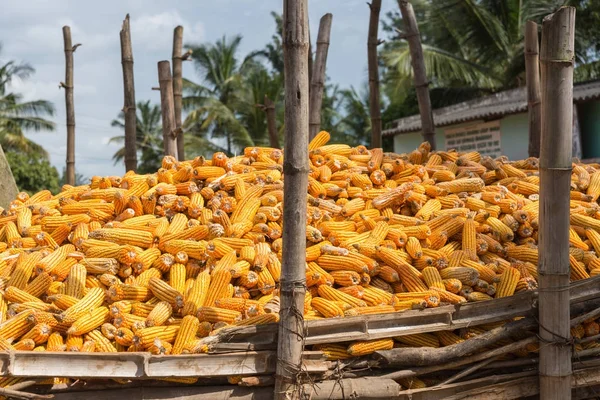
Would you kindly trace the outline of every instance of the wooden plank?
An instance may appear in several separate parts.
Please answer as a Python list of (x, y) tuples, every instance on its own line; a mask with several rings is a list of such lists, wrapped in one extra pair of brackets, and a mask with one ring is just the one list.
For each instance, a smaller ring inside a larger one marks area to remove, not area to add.
[(8, 361), (8, 365), (3, 365), (2, 370), (7, 369), (9, 375), (20, 377), (66, 377), (89, 378), (132, 378), (144, 376), (144, 366), (147, 355), (143, 353), (132, 353), (128, 354), (110, 353), (99, 354), (91, 353), (57, 352), (19, 352), (11, 353), (8, 359), (2, 358), (2, 364)]
[[(536, 308), (538, 294), (534, 291), (515, 294), (514, 296), (489, 301), (446, 306), (429, 309), (335, 319), (325, 319), (306, 322), (307, 330), (306, 344), (332, 343), (356, 340), (367, 340), (454, 329), (501, 321), (519, 316), (531, 316)], [(218, 335), (206, 338), (205, 342), (209, 347), (210, 352), (253, 349), (262, 350), (274, 348), (277, 334), (275, 323), (270, 325), (228, 328), (222, 329)], [(583, 303), (592, 299), (600, 298), (600, 275), (589, 279), (571, 284), (571, 304)]]
[[(83, 379), (140, 378), (188, 377), (192, 376), (207, 377), (226, 377), (232, 375), (251, 375), (270, 374), (275, 372), (276, 352), (251, 352), (207, 355), (203, 354), (168, 356), (153, 356), (147, 353), (84, 353), (62, 352), (0, 352), (0, 371), (2, 376), (31, 377), (67, 377)], [(303, 356), (303, 371), (319, 374), (328, 371), (328, 365), (321, 352), (306, 352)]]

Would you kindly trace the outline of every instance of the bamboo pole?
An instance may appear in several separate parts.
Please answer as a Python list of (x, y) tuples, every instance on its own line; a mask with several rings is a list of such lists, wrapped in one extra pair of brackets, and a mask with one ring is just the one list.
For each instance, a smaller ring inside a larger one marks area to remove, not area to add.
[(269, 139), (270, 147), (276, 148), (280, 148), (279, 139), (276, 124), (275, 105), (273, 101), (265, 94), (264, 99), (264, 103), (263, 108), (266, 114), (267, 124)]
[(573, 76), (575, 7), (564, 7), (543, 19), (540, 57), (542, 90), (542, 117), (540, 169), (539, 264), (539, 310), (540, 362), (539, 367), (540, 399), (571, 399), (570, 381), (572, 373), (571, 356), (569, 291), (564, 288), (569, 286), (569, 213), (570, 201), (569, 196), (572, 167), (572, 140)]
[(182, 53), (183, 41), (183, 26), (178, 26), (174, 29), (172, 59), (173, 77), (173, 89), (174, 105), (175, 121), (177, 133), (177, 148), (178, 160), (182, 161), (185, 160), (184, 139), (182, 128), (182, 65), (183, 57)]
[(381, 0), (372, 0), (372, 3), (367, 3), (370, 9), (370, 15), (368, 33), (368, 41), (367, 45), (368, 55), (369, 98), (371, 126), (371, 148), (382, 148), (382, 128), (380, 102), (380, 89), (378, 63), (377, 47), (380, 43), (377, 36), (378, 32), (379, 18), (381, 6)]
[(332, 20), (332, 13), (326, 13), (320, 20), (317, 41), (316, 54), (310, 84), (309, 125), (309, 140), (315, 137), (320, 130), (321, 120), (321, 113), (323, 94), (326, 76), (326, 66), (328, 50), (330, 42), (330, 35)]
[(134, 64), (133, 57), (130, 30), (130, 19), (128, 13), (122, 25), (120, 33), (121, 53), (124, 89), (124, 104), (123, 111), (125, 119), (125, 165), (126, 171), (137, 171), (137, 155), (136, 142), (137, 122), (135, 96), (134, 76), (133, 65)]
[(285, 88), (285, 142), (283, 171), (286, 178), (284, 189), (282, 273), (280, 283), (280, 316), (275, 389), (274, 394), (276, 400), (299, 399), (298, 376), (301, 372), (301, 359), (305, 337), (303, 311), (306, 288), (305, 274), (306, 228), (306, 212), (307, 200), (305, 191), (308, 184), (308, 127), (309, 100), (308, 91), (308, 0), (283, 0), (283, 37)]
[(73, 53), (80, 44), (72, 45), (70, 26), (64, 26), (63, 31), (65, 62), (65, 82), (61, 82), (61, 87), (65, 88), (66, 114), (67, 139), (66, 174), (66, 183), (70, 185), (75, 185), (75, 122), (74, 105), (73, 82)]
[(172, 81), (170, 65), (169, 61), (166, 60), (158, 62), (158, 72), (161, 102), (162, 120), (162, 124), (164, 147), (165, 155), (169, 155), (177, 158), (176, 135), (176, 124), (175, 119)]
[(411, 3), (406, 0), (398, 0), (399, 6), (401, 11), (403, 22), (405, 27), (404, 38), (408, 41), (414, 75), (414, 80), (421, 118), (423, 137), (424, 141), (429, 142), (432, 150), (436, 150), (435, 135), (435, 130), (432, 110), (428, 87), (429, 83), (427, 79), (419, 30), (415, 15)]
[(525, 27), (525, 55), (526, 77), (529, 125), (529, 147), (528, 152), (530, 157), (539, 157), (540, 153), (541, 119), (540, 96), (541, 98), (540, 87), (539, 58), (538, 25), (532, 21), (527, 21)]

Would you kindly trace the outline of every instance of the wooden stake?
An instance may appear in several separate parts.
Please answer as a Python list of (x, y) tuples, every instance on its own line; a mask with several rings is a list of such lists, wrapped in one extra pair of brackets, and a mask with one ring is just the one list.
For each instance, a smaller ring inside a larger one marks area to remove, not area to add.
[(381, 120), (380, 97), (380, 92), (378, 62), (377, 47), (379, 43), (378, 36), (378, 28), (381, 5), (381, 0), (372, 0), (372, 3), (367, 3), (370, 9), (370, 15), (368, 33), (368, 41), (367, 45), (368, 55), (369, 96), (371, 127), (371, 148), (382, 148), (382, 138), (381, 134), (382, 128)]
[(79, 45), (72, 46), (71, 34), (69, 26), (63, 26), (64, 47), (65, 59), (65, 83), (61, 82), (61, 87), (65, 88), (66, 112), (67, 138), (66, 176), (66, 183), (70, 185), (75, 185), (75, 121), (74, 106), (73, 83), (73, 53)]
[(308, 4), (307, 0), (283, 0), (283, 38), (285, 82), (285, 142), (283, 171), (286, 178), (284, 190), (282, 273), (280, 283), (280, 315), (275, 389), (274, 394), (276, 400), (299, 399), (298, 376), (301, 371), (301, 357), (303, 349), (305, 332), (304, 328), (303, 307), (306, 290), (305, 274), (306, 228), (306, 208), (307, 204), (306, 191), (309, 170), (308, 161), (308, 109), (309, 105), (308, 92)]
[(183, 56), (182, 52), (183, 42), (183, 26), (177, 26), (174, 30), (172, 59), (173, 75), (173, 88), (174, 106), (175, 120), (177, 132), (177, 149), (178, 159), (181, 161), (185, 160), (184, 142), (184, 138), (182, 130), (182, 66)]
[(525, 27), (525, 55), (526, 77), (529, 124), (529, 157), (539, 157), (540, 153), (541, 122), (540, 89), (539, 56), (538, 25), (532, 21), (527, 21)]
[(432, 110), (428, 87), (429, 83), (427, 79), (419, 30), (415, 15), (411, 3), (405, 0), (398, 0), (405, 29), (405, 33), (404, 38), (408, 41), (414, 75), (414, 80), (421, 118), (423, 137), (424, 141), (429, 141), (432, 150), (436, 149), (435, 136), (435, 130)]
[(320, 130), (322, 101), (326, 75), (326, 64), (329, 44), (330, 42), (330, 35), (332, 20), (332, 14), (327, 12), (320, 20), (318, 33), (316, 54), (310, 84), (309, 125), (309, 140), (315, 137)]
[(136, 142), (137, 124), (134, 81), (133, 58), (130, 30), (130, 19), (128, 13), (122, 25), (120, 33), (121, 52), (124, 88), (124, 105), (123, 110), (125, 117), (125, 165), (126, 171), (137, 171), (137, 155)]
[(269, 139), (270, 147), (276, 148), (280, 148), (279, 139), (276, 124), (275, 105), (272, 100), (271, 101), (266, 94), (264, 97), (264, 110), (266, 114)]
[(166, 60), (158, 62), (158, 71), (160, 91), (161, 100), (162, 124), (164, 147), (165, 155), (175, 156), (177, 159), (176, 135), (176, 125), (174, 111), (173, 89), (170, 65), (169, 61)]
[(575, 7), (564, 7), (543, 19), (540, 59), (541, 65), (542, 99), (541, 105), (542, 117), (540, 169), (539, 262), (539, 309), (540, 363), (539, 367), (540, 399), (571, 399), (571, 360), (569, 290), (564, 289), (569, 286), (569, 233), (570, 181), (572, 169), (573, 64), (574, 57)]

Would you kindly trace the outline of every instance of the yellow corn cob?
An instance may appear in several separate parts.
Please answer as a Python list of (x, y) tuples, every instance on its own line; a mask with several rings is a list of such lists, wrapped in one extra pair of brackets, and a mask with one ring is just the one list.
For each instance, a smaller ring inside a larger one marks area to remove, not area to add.
[(84, 290), (86, 286), (86, 278), (87, 272), (85, 266), (81, 264), (75, 264), (71, 269), (67, 278), (65, 285), (65, 294), (72, 296), (76, 298), (81, 299), (84, 295)]
[(114, 339), (116, 343), (122, 346), (131, 346), (133, 343), (134, 332), (131, 330), (125, 327), (121, 327), (116, 330), (114, 335)]
[(185, 346), (189, 344), (195, 337), (200, 324), (199, 319), (192, 315), (186, 315), (183, 319), (181, 323), (179, 332), (177, 334), (172, 350), (172, 354), (181, 354)]
[(220, 322), (224, 322), (228, 324), (231, 324), (239, 320), (243, 317), (239, 311), (225, 309), (214, 307), (205, 306), (199, 308), (197, 313), (197, 317), (201, 322), (206, 321), (213, 323)]
[(100, 307), (86, 313), (77, 319), (71, 326), (68, 330), (67, 333), (71, 335), (82, 335), (91, 331), (99, 327), (106, 322), (109, 316), (109, 311), (107, 307)]
[(152, 327), (141, 329), (135, 332), (133, 339), (133, 343), (137, 346), (141, 348), (145, 349), (152, 345), (155, 339), (159, 339), (166, 342), (172, 343), (175, 339), (180, 328), (180, 326), (176, 325), (170, 326), (162, 326)]
[(97, 330), (93, 330), (87, 334), (87, 339), (94, 341), (95, 345), (95, 352), (117, 352), (116, 348), (110, 341), (110, 340), (103, 336), (101, 332)]
[(19, 289), (24, 289), (33, 273), (35, 267), (37, 263), (41, 260), (42, 256), (42, 252), (33, 252), (35, 253), (28, 254), (24, 253), (20, 254), (17, 260), (16, 266), (8, 283), (8, 285), (13, 286)]
[(324, 298), (318, 297), (312, 298), (311, 306), (317, 311), (327, 318), (340, 317), (344, 317), (344, 311), (333, 301), (328, 300)]
[(106, 229), (102, 228), (89, 233), (90, 238), (110, 241), (119, 244), (127, 244), (144, 248), (150, 248), (154, 240), (152, 233), (133, 229), (115, 228), (117, 229)]
[(427, 347), (436, 348), (440, 347), (440, 342), (437, 336), (433, 334), (427, 333), (421, 333), (419, 334), (406, 335), (393, 338), (397, 341), (409, 345), (413, 347)]
[(149, 282), (149, 288), (156, 297), (163, 301), (167, 301), (174, 307), (178, 309), (183, 307), (183, 295), (178, 291), (165, 282), (156, 277), (152, 277)]
[(436, 268), (432, 267), (427, 267), (422, 270), (423, 278), (425, 282), (429, 288), (434, 287), (438, 288), (441, 290), (446, 290), (446, 287), (441, 276), (439, 272)]
[(364, 307), (368, 304), (366, 302), (355, 297), (351, 295), (326, 285), (320, 285), (318, 288), (318, 292), (319, 296), (328, 300), (333, 301), (341, 301), (350, 305), (354, 307)]
[(75, 321), (86, 313), (99, 307), (104, 301), (105, 297), (103, 289), (99, 288), (92, 288), (84, 297), (75, 304), (57, 316), (60, 322), (67, 324), (75, 322)]
[(347, 351), (347, 346), (339, 344), (322, 344), (313, 346), (313, 350), (317, 351), (321, 351), (325, 356), (327, 360), (332, 361), (351, 358), (351, 355)]
[(147, 327), (158, 326), (163, 325), (171, 316), (173, 312), (173, 309), (170, 303), (166, 301), (162, 301), (157, 304), (153, 308), (146, 318), (145, 323)]
[(520, 272), (516, 268), (508, 267), (504, 271), (501, 275), (497, 286), (496, 293), (496, 298), (511, 296), (515, 291), (518, 282), (520, 278)]
[(33, 340), (36, 345), (46, 343), (52, 331), (52, 327), (45, 323), (38, 323), (29, 331), (21, 337), (21, 340), (25, 340), (28, 339)]
[(367, 355), (371, 354), (377, 351), (384, 350), (388, 350), (392, 349), (394, 344), (392, 339), (380, 339), (376, 340), (355, 342), (349, 345), (347, 349), (348, 354), (355, 357)]
[(585, 279), (589, 278), (590, 276), (583, 264), (578, 262), (573, 255), (569, 255), (570, 267), (570, 279), (573, 281)]
[(107, 292), (107, 297), (112, 301), (130, 300), (135, 301), (147, 301), (153, 294), (148, 287), (128, 285), (126, 284), (118, 284), (110, 287)]
[(227, 293), (228, 287), (231, 281), (231, 273), (228, 271), (217, 271), (210, 277), (210, 282), (206, 296), (202, 305), (210, 307), (214, 305), (215, 301), (220, 298), (225, 297), (225, 293)]

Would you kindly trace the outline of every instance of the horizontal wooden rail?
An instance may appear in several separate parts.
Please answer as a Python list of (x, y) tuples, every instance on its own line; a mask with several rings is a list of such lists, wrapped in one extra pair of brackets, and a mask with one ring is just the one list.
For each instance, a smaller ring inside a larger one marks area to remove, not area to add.
[[(75, 379), (142, 378), (190, 377), (225, 377), (235, 375), (253, 375), (270, 374), (275, 373), (276, 353), (272, 351), (206, 355), (202, 354), (167, 356), (155, 356), (148, 353), (95, 353), (19, 351), (15, 352), (0, 352), (0, 372), (1, 376), (30, 377), (67, 377)], [(321, 352), (304, 352), (304, 370), (310, 373), (321, 373), (328, 371), (328, 365)]]
[[(530, 316), (537, 312), (537, 291), (528, 291), (504, 298), (481, 302), (453, 305), (427, 309), (335, 319), (325, 319), (306, 322), (308, 334), (305, 341), (307, 345), (326, 343), (346, 342), (356, 340), (368, 340), (386, 338), (421, 333), (456, 329), (501, 321), (520, 316)], [(216, 335), (204, 339), (211, 353), (250, 350), (266, 350), (275, 348), (277, 341), (277, 328), (275, 323), (268, 325), (224, 328)], [(572, 304), (600, 297), (600, 276), (571, 284), (570, 292)]]

